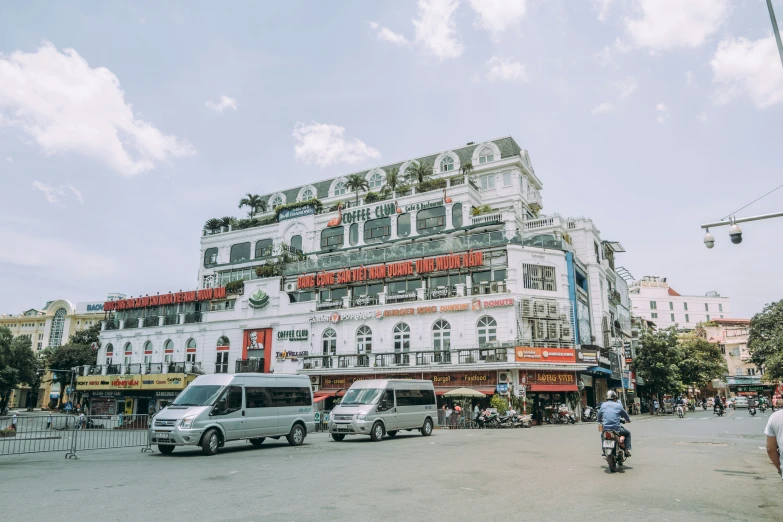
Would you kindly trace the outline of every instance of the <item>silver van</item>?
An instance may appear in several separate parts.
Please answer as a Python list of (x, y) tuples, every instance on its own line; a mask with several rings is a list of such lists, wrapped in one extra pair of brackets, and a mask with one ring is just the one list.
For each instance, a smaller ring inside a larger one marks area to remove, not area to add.
[(200, 446), (204, 455), (213, 455), (228, 441), (245, 439), (259, 447), (267, 437), (277, 439), (282, 436), (286, 437), (290, 445), (297, 446), (302, 444), (308, 432), (315, 429), (311, 384), (308, 376), (244, 373), (235, 375), (223, 374), (204, 375), (196, 378), (172, 403), (157, 414), (150, 428), (150, 441), (157, 444), (161, 453), (168, 454), (173, 452), (176, 446)]
[(338, 405), (332, 410), (328, 429), (334, 441), (343, 441), (346, 435), (369, 435), (372, 441), (379, 441), (386, 435), (393, 437), (401, 430), (419, 430), (423, 436), (430, 436), (437, 421), (437, 407), (433, 382), (425, 380), (391, 379), (387, 380), (364, 380), (354, 382)]

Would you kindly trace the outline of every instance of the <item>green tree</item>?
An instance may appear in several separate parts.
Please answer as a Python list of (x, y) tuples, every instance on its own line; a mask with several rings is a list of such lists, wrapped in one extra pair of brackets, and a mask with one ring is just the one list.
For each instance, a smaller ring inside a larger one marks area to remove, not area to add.
[(367, 180), (362, 176), (358, 174), (353, 174), (348, 177), (346, 184), (347, 189), (356, 193), (356, 204), (358, 205), (359, 192), (369, 190), (369, 184)]
[(692, 334), (680, 339), (680, 347), (683, 357), (680, 363), (680, 377), (682, 382), (695, 388), (703, 388), (713, 379), (720, 379), (728, 373), (728, 368), (725, 360), (717, 344), (711, 343), (702, 337)]
[(640, 334), (636, 358), (633, 363), (635, 371), (646, 381), (647, 385), (654, 394), (669, 393), (676, 393), (682, 390), (681, 376), (679, 366), (683, 359), (683, 353), (679, 343), (678, 332), (674, 326), (665, 329), (654, 331), (650, 329), (646, 329)]
[(473, 170), (473, 167), (472, 162), (468, 161), (461, 166), (461, 171), (463, 175), (468, 175), (472, 174)]
[(490, 404), (492, 408), (496, 408), (499, 415), (505, 414), (508, 409), (508, 400), (496, 394), (491, 397)]
[(767, 304), (761, 312), (753, 316), (750, 323), (748, 347), (752, 362), (757, 366), (764, 369), (763, 379), (767, 381), (783, 380), (783, 300)]
[[(33, 353), (30, 339), (25, 336), (13, 337), (9, 328), (0, 326), (0, 411), (7, 407), (11, 392), (20, 385), (28, 385), (41, 384), (37, 377), (38, 366), (36, 358)], [(36, 387), (33, 392), (38, 392)]]
[(398, 169), (397, 171), (392, 171), (387, 174), (385, 184), (383, 188), (383, 192), (395, 192), (396, 188), (402, 184), (402, 177)]
[[(59, 383), (62, 391), (69, 387), (72, 380), (72, 376), (70, 370), (80, 366), (91, 365), (95, 365), (97, 360), (97, 351), (92, 350), (89, 345), (75, 344), (69, 344), (47, 350), (44, 356), (45, 368), (53, 370), (52, 382)], [(75, 376), (73, 380), (75, 387)], [(61, 392), (61, 401), (63, 396)]]
[(236, 225), (236, 224), (238, 220), (233, 217), (228, 216), (220, 218), (221, 226), (226, 227)]
[(68, 344), (89, 346), (94, 342), (98, 342), (101, 330), (101, 326), (100, 322), (85, 329), (80, 330), (71, 335)]
[(248, 214), (251, 219), (256, 213), (265, 212), (267, 206), (265, 201), (259, 195), (247, 193), (245, 197), (240, 200), (239, 204), (239, 208), (248, 207), (249, 209)]
[(433, 174), (433, 169), (431, 165), (420, 162), (410, 165), (407, 170), (410, 179), (416, 181), (419, 186), (426, 182)]
[(220, 219), (213, 218), (206, 221), (204, 227), (207, 230), (211, 232), (215, 232), (221, 229), (222, 224)]

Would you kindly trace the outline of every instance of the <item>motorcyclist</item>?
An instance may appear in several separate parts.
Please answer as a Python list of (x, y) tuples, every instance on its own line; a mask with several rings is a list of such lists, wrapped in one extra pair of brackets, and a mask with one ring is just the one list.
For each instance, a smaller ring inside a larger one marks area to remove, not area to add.
[(705, 396), (703, 399), (702, 397), (702, 405), (703, 409), (706, 409), (707, 404), (707, 400)]
[(603, 424), (602, 431), (614, 431), (625, 437), (626, 456), (631, 457), (631, 433), (621, 425), (621, 419), (623, 419), (628, 423), (632, 422), (629, 415), (618, 401), (618, 397), (615, 391), (611, 390), (607, 393), (607, 401), (603, 402), (600, 407), (597, 418), (598, 422)]
[(714, 405), (713, 409), (715, 414), (718, 410), (719, 407), (721, 411), (722, 410), (724, 409), (723, 403), (719, 395), (717, 393), (714, 399)]

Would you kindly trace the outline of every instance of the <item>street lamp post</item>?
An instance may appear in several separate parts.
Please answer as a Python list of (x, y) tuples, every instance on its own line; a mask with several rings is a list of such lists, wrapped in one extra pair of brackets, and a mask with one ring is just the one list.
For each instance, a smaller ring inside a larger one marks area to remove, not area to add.
[(707, 230), (703, 240), (706, 247), (710, 249), (714, 246), (715, 239), (709, 231), (710, 227), (730, 226), (730, 235), (732, 243), (737, 244), (742, 243), (742, 231), (737, 223), (749, 222), (774, 218), (783, 217), (783, 212), (766, 214), (741, 218), (736, 218), (732, 217), (728, 219), (710, 223), (702, 224), (701, 228)]

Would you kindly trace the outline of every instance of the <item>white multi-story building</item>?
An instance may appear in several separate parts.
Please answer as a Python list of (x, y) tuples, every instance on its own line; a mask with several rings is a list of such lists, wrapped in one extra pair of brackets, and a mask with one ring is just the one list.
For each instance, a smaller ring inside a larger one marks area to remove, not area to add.
[(664, 328), (676, 325), (681, 330), (694, 330), (698, 324), (717, 319), (730, 318), (731, 314), (729, 298), (720, 296), (716, 291), (707, 292), (704, 296), (682, 295), (670, 287), (665, 277), (646, 276), (639, 280), (634, 282), (629, 289), (633, 314), (654, 322), (658, 328)]
[[(138, 374), (137, 396), (150, 405), (156, 373), (227, 372), (255, 371), (309, 374), (321, 400), (356, 380), (382, 375), (433, 379), (439, 392), (468, 385), (491, 394), (508, 386), (542, 396), (541, 403), (565, 400), (565, 392), (581, 390), (579, 373), (599, 366), (597, 348), (609, 346), (630, 333), (630, 304), (624, 282), (614, 273), (614, 254), (623, 250), (619, 243), (603, 241), (591, 219), (541, 215), (541, 183), (526, 153), (509, 137), (461, 147), (357, 173), (370, 184), (370, 193), (351, 193), (348, 175), (264, 195), (262, 212), (253, 218), (204, 230), (199, 255), (198, 289), (194, 291), (134, 298), (113, 303), (102, 336), (98, 367), (85, 370), (97, 375)], [(410, 175), (420, 165), (432, 168), (432, 176), (421, 184)], [(404, 181), (391, 188), (386, 180), (393, 172)], [(103, 379), (107, 384), (86, 389), (107, 390), (113, 379)]]

